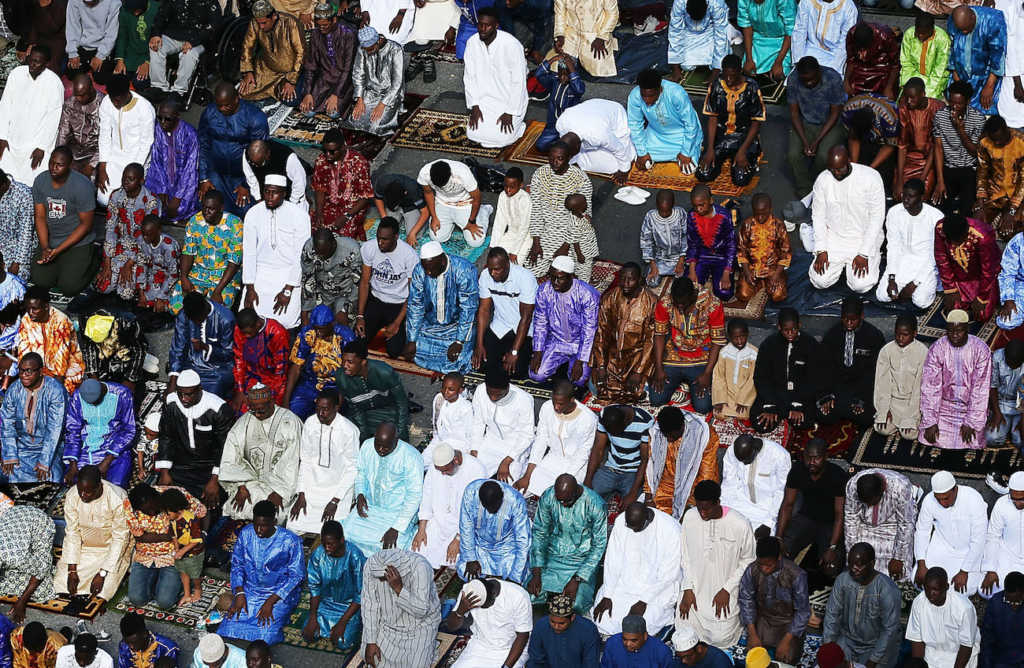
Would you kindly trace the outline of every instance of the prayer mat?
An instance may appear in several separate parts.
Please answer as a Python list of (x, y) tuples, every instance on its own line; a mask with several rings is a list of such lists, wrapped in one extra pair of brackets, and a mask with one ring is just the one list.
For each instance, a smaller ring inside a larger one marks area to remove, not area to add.
[[(72, 599), (65, 597), (60, 597), (44, 602), (38, 602), (30, 601), (27, 607), (33, 609), (56, 614), (61, 614), (86, 620), (92, 620), (104, 612), (106, 608), (94, 598), (83, 599), (79, 598)], [(0, 598), (0, 603), (13, 604), (18, 600), (16, 596), (4, 596)]]
[(14, 501), (15, 505), (26, 505), (34, 507), (53, 517), (52, 513), (56, 508), (60, 513), (60, 517), (63, 517), (63, 498), (68, 489), (61, 484), (57, 483), (43, 482), (45, 483), (9, 483), (0, 485), (0, 491)]
[[(815, 668), (817, 664), (817, 653), (823, 642), (823, 635), (819, 632), (810, 632), (805, 635), (804, 640), (803, 652), (800, 659), (794, 668)], [(737, 644), (723, 650), (733, 661), (736, 666), (744, 666), (747, 651), (746, 642), (746, 631), (744, 631)], [(770, 655), (774, 656), (774, 650), (769, 650)]]
[(748, 320), (764, 320), (766, 307), (769, 300), (768, 291), (762, 287), (758, 292), (753, 295), (750, 300), (745, 303), (739, 300), (735, 300), (723, 305), (724, 314), (726, 319), (737, 318), (742, 318)]
[[(683, 175), (676, 164), (671, 163), (656, 163), (650, 170), (642, 171), (634, 166), (628, 176), (627, 185), (650, 189), (669, 189), (679, 191), (689, 191), (699, 183), (694, 175)], [(504, 160), (520, 164), (541, 165), (547, 164), (547, 156), (537, 151), (535, 145), (545, 126), (544, 121), (531, 121), (522, 137), (511, 148)], [(746, 187), (735, 186), (731, 180), (730, 171), (731, 161), (723, 165), (720, 175), (713, 181), (706, 184), (711, 188), (714, 195), (726, 197), (739, 197), (756, 189), (760, 177), (756, 175)], [(587, 172), (592, 176), (611, 181), (612, 175), (593, 172)]]
[(1015, 447), (1010, 445), (980, 449), (943, 449), (899, 438), (898, 435), (886, 436), (877, 433), (870, 428), (861, 438), (851, 461), (857, 468), (880, 467), (895, 470), (929, 475), (937, 471), (946, 470), (958, 476), (983, 480), (990, 471), (1009, 473), (1024, 469), (1024, 455)]
[[(432, 664), (432, 668), (449, 668), (456, 660), (468, 642), (468, 636), (462, 635), (456, 635), (444, 632), (438, 632), (437, 637), (436, 661)], [(343, 668), (370, 668), (363, 660), (363, 654), (357, 650), (355, 655), (346, 663), (342, 664)]]
[[(477, 247), (472, 247), (467, 244), (461, 231), (456, 227), (448, 241), (443, 243), (442, 246), (447, 254), (454, 255), (461, 257), (475, 264), (486, 252), (490, 245), (491, 231), (489, 226), (487, 235), (481, 245)], [(368, 214), (364, 223), (364, 229), (367, 240), (376, 239), (376, 232), (380, 218), (375, 210)], [(415, 250), (420, 250), (422, 246), (430, 241), (429, 235), (424, 228), (418, 236)], [(407, 231), (400, 226), (399, 233), (403, 240), (407, 235)]]
[(448, 46), (440, 42), (430, 48), (413, 53), (410, 58), (410, 64), (419, 62), (424, 63), (428, 61), (451, 63), (457, 63), (461, 62), (456, 55), (455, 44)]
[(765, 434), (757, 434), (754, 429), (750, 426), (749, 421), (737, 418), (725, 418), (712, 416), (709, 423), (715, 430), (719, 438), (719, 444), (721, 448), (727, 448), (732, 446), (736, 438), (743, 434), (753, 434), (759, 437), (774, 441), (787, 448), (791, 437), (789, 426), (785, 421), (780, 421), (774, 430)]
[[(339, 121), (321, 113), (308, 118), (302, 111), (289, 109), (285, 114), (277, 113), (270, 120), (271, 138), (288, 145), (297, 146), (320, 147), (324, 136), (328, 130), (339, 127)], [(371, 162), (386, 144), (389, 138), (346, 128), (341, 128), (348, 146), (359, 152)], [(428, 96), (406, 92), (403, 102), (403, 109), (398, 118), (399, 127), (403, 124)]]
[(230, 580), (204, 575), (202, 579), (203, 596), (197, 601), (188, 604), (177, 606), (169, 610), (163, 610), (157, 607), (154, 600), (144, 606), (134, 606), (128, 596), (128, 584), (127, 577), (110, 604), (110, 609), (121, 614), (134, 612), (148, 619), (188, 628), (195, 628), (200, 621), (205, 619), (216, 606), (217, 601), (222, 594), (230, 591)]
[(433, 152), (444, 152), (462, 155), (469, 155), (490, 160), (497, 160), (505, 148), (486, 148), (468, 139), (466, 132), (469, 118), (467, 114), (447, 112), (437, 110), (417, 108), (392, 137), (391, 142), (393, 146)]
[[(763, 101), (767, 104), (787, 106), (785, 79), (777, 82), (766, 74), (759, 74), (755, 78), (759, 85)], [(710, 78), (710, 70), (702, 67), (683, 73), (683, 79), (679, 82), (689, 94), (702, 98), (706, 97)]]
[[(946, 321), (942, 311), (942, 297), (941, 292), (930, 308), (918, 317), (918, 339), (929, 345), (946, 334)], [(979, 323), (972, 321), (969, 325), (969, 333), (980, 338), (987, 344), (992, 345), (999, 331), (995, 321), (995, 314), (989, 320), (983, 323)]]
[(791, 453), (796, 454), (802, 453), (807, 443), (813, 438), (822, 438), (827, 444), (827, 453), (830, 458), (845, 458), (847, 453), (858, 441), (860, 430), (855, 424), (847, 420), (842, 420), (835, 424), (819, 425), (807, 430), (794, 430), (789, 441), (785, 446)]
[(341, 649), (328, 638), (319, 637), (312, 642), (307, 642), (302, 636), (302, 631), (309, 617), (309, 608), (310, 594), (308, 586), (303, 586), (300, 600), (291, 615), (290, 620), (283, 629), (285, 644), (306, 649), (342, 655), (341, 664), (346, 665), (360, 651), (360, 645), (346, 649)]

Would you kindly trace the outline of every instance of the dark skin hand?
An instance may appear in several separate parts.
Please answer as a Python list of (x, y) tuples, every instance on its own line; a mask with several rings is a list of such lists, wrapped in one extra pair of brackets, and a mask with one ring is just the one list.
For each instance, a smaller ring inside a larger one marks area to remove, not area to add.
[(531, 577), (526, 586), (527, 591), (533, 596), (536, 596), (540, 594), (542, 586), (541, 569), (536, 567), (531, 569), (532, 573)]
[(395, 547), (397, 543), (397, 539), (399, 535), (397, 530), (390, 528), (383, 535), (381, 541), (384, 549), (390, 549)]
[(483, 118), (482, 111), (479, 106), (474, 106), (471, 111), (469, 122), (469, 128), (475, 130), (476, 130)]
[(77, 594), (79, 583), (80, 585), (80, 579), (76, 569), (74, 570), (69, 568), (67, 583), (68, 593), (73, 596)]
[(579, 580), (574, 577), (569, 579), (569, 581), (563, 589), (563, 593), (570, 598), (573, 602), (575, 602), (579, 586)]
[(939, 429), (937, 424), (926, 428), (924, 435), (926, 441), (933, 444), (936, 442), (939, 434)]
[(481, 572), (481, 564), (477, 561), (471, 561), (466, 563), (466, 573), (468, 578), (472, 579), (480, 576)]
[(594, 609), (593, 614), (595, 620), (600, 621), (601, 617), (606, 613), (611, 613), (613, 605), (611, 600), (606, 597), (602, 599)]
[(102, 590), (105, 580), (98, 572), (92, 580), (90, 586), (90, 594), (93, 596), (97, 596)]
[(280, 598), (275, 594), (271, 594), (260, 608), (257, 614), (257, 622), (258, 626), (265, 626), (269, 627), (273, 622), (274, 618), (273, 613), (273, 606)]
[(364, 496), (361, 494), (357, 496), (356, 503), (356, 508), (359, 516), (364, 518), (368, 517), (367, 508), (368, 508), (368, 504)]
[(237, 615), (248, 606), (244, 592), (238, 592), (233, 598), (232, 603), (225, 616), (225, 617), (229, 619)]
[(498, 120), (502, 131), (508, 133), (512, 133), (514, 129), (513, 118), (511, 114), (505, 113), (500, 116)]
[(604, 58), (608, 53), (605, 40), (596, 37), (591, 44), (591, 50), (594, 58), (599, 59)]

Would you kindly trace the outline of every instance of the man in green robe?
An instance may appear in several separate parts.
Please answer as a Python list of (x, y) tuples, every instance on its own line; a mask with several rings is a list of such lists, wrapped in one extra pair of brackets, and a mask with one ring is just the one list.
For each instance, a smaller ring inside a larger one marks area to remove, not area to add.
[(942, 100), (949, 80), (948, 65), (951, 43), (949, 35), (943, 28), (935, 26), (935, 17), (930, 14), (920, 13), (915, 18), (914, 29), (905, 31), (902, 40), (900, 59), (900, 71), (899, 82), (902, 87), (913, 76), (924, 80), (926, 96)]
[(738, 6), (737, 23), (742, 33), (745, 54), (744, 71), (747, 75), (768, 74), (775, 80), (781, 80), (788, 75), (792, 67), (790, 49), (797, 8), (795, 0), (739, 0)]
[(580, 613), (587, 613), (593, 604), (598, 567), (607, 545), (608, 528), (606, 506), (600, 495), (577, 482), (571, 474), (563, 473), (556, 478), (554, 485), (546, 490), (541, 497), (533, 521), (533, 540), (531, 548), (532, 576), (525, 587), (537, 603), (549, 593), (564, 593), (574, 600), (574, 610)]
[(409, 422), (409, 412), (408, 397), (398, 373), (387, 364), (381, 361), (367, 359), (367, 350), (365, 340), (357, 339), (345, 345), (342, 355), (342, 365), (336, 376), (337, 390), (345, 402), (341, 413), (359, 428), (361, 442), (373, 437), (380, 423), (389, 422), (395, 423), (400, 440), (408, 440)]

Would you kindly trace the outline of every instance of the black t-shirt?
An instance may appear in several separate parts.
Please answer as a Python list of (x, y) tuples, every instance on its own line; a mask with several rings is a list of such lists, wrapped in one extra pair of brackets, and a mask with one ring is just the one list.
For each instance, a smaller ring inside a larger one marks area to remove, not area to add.
[(834, 501), (835, 497), (845, 497), (845, 490), (849, 475), (834, 463), (826, 462), (821, 477), (817, 480), (812, 479), (808, 470), (802, 461), (798, 460), (793, 463), (787, 478), (786, 487), (799, 490), (803, 498), (799, 513), (817, 522), (831, 523), (835, 520)]

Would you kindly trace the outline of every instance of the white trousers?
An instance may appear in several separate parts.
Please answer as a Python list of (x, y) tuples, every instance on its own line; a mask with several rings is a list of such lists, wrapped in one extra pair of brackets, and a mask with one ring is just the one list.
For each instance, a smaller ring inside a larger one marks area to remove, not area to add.
[(483, 232), (482, 236), (475, 235), (465, 229), (468, 223), (472, 205), (452, 206), (436, 200), (435, 207), (440, 227), (436, 232), (431, 228), (427, 228), (430, 239), (442, 243), (449, 241), (456, 227), (462, 231), (466, 244), (473, 248), (481, 246), (485, 241), (493, 206), (489, 204), (480, 204), (476, 224)]
[(829, 288), (838, 282), (845, 269), (846, 275), (846, 284), (850, 289), (859, 294), (867, 293), (878, 283), (879, 275), (879, 257), (868, 258), (868, 271), (866, 275), (860, 276), (855, 275), (852, 264), (853, 257), (838, 256), (833, 252), (829, 252), (829, 265), (822, 274), (816, 273), (813, 261), (808, 271), (810, 282), (814, 288), (819, 289)]
[[(183, 41), (171, 38), (166, 35), (161, 35), (161, 47), (155, 51), (150, 49), (150, 80), (153, 87), (166, 92), (170, 91), (185, 96), (193, 74), (205, 49), (200, 45), (195, 45), (186, 53), (181, 53)], [(166, 62), (168, 55), (179, 54), (176, 78), (172, 87), (168, 82)]]
[[(604, 149), (600, 149), (590, 148), (583, 146), (578, 154), (571, 159), (570, 163), (578, 166), (585, 171), (606, 174), (615, 174), (618, 170), (619, 161), (613, 153)], [(631, 150), (633, 154), (630, 159), (636, 158), (635, 150)]]
[(282, 313), (275, 313), (274, 309), (276, 296), (281, 292), (288, 280), (286, 273), (276, 266), (262, 266), (257, 262), (258, 270), (256, 280), (253, 285), (258, 298), (254, 308), (261, 317), (274, 319), (286, 329), (293, 329), (299, 325), (301, 313), (301, 286), (295, 286), (286, 310)]
[[(926, 275), (922, 275), (920, 281), (911, 296), (912, 303), (917, 307), (923, 309), (929, 308), (935, 300), (937, 285), (937, 280), (934, 270)], [(889, 270), (881, 270), (880, 276), (875, 293), (875, 297), (879, 302), (887, 303), (891, 301), (888, 295)], [(900, 291), (909, 283), (916, 279), (896, 274), (894, 279)]]
[(447, 522), (442, 519), (435, 518), (427, 521), (426, 528), (426, 544), (416, 551), (426, 558), (435, 570), (445, 566), (454, 567), (455, 563), (447, 560), (447, 548), (458, 532), (458, 516)]

